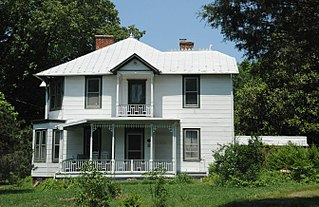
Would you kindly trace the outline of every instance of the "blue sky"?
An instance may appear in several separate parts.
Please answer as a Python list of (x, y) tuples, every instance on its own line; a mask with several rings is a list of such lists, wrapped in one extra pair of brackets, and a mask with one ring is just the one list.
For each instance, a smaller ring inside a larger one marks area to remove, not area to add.
[(236, 49), (233, 42), (225, 42), (219, 30), (213, 29), (205, 22), (200, 19), (197, 14), (202, 6), (209, 3), (213, 0), (135, 0), (111, 0), (116, 6), (123, 26), (128, 26), (133, 24), (141, 30), (145, 30), (146, 34), (141, 39), (141, 41), (149, 45), (162, 51), (168, 51), (179, 48), (179, 38), (185, 38), (195, 43), (195, 48), (209, 48), (209, 45), (212, 44), (212, 49), (219, 51), (236, 58), (237, 62), (241, 62), (243, 53)]

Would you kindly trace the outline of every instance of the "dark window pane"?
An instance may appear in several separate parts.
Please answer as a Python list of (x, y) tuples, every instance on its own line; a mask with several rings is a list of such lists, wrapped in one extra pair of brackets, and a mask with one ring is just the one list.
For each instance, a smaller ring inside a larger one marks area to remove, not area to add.
[(129, 135), (129, 147), (128, 145), (129, 150), (141, 150), (141, 136), (139, 135)]
[(197, 104), (197, 92), (189, 92), (187, 93), (186, 94), (186, 104)]
[(186, 91), (197, 91), (197, 78), (188, 78), (184, 81), (186, 81)]
[(55, 146), (54, 149), (54, 158), (57, 159), (59, 158), (59, 146)]
[(88, 83), (88, 92), (99, 92), (100, 87), (99, 86), (99, 79), (94, 79), (90, 80), (89, 78)]
[(42, 144), (46, 144), (46, 139), (45, 132), (43, 130), (42, 139), (42, 143), (41, 141)]

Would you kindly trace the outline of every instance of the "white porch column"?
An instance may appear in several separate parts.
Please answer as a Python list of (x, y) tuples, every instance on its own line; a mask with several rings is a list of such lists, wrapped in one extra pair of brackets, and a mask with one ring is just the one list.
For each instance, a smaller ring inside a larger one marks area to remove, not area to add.
[(90, 161), (92, 161), (93, 153), (93, 124), (91, 124), (90, 139), (90, 159), (89, 157)]
[(149, 163), (150, 161), (149, 165), (149, 167), (150, 169), (148, 170), (152, 171), (153, 169), (153, 124), (151, 124), (150, 129), (151, 130), (150, 137), (150, 158)]
[(119, 91), (120, 79), (120, 75), (121, 74), (117, 73), (117, 78), (116, 93), (116, 117), (118, 117), (119, 113), (118, 115), (119, 107)]
[(154, 73), (151, 78), (151, 92), (150, 90), (151, 96), (151, 117), (154, 117), (154, 108), (153, 110), (154, 104)]
[(45, 119), (48, 119), (49, 107), (49, 87), (46, 86), (45, 89)]
[(115, 127), (113, 123), (112, 126), (112, 150), (111, 165), (112, 165), (111, 172), (114, 173), (115, 171)]
[(172, 158), (173, 168), (173, 172), (176, 176), (176, 125), (174, 124), (172, 128)]

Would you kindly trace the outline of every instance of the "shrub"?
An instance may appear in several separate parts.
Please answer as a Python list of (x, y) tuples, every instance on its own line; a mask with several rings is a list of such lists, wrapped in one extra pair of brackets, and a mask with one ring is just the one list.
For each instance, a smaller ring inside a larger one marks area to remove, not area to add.
[(93, 166), (91, 163), (87, 163), (82, 170), (83, 174), (79, 180), (79, 186), (81, 190), (77, 197), (77, 204), (81, 206), (88, 206), (92, 207), (109, 206), (110, 198), (114, 196), (118, 190), (114, 190), (115, 188), (113, 184), (110, 179), (106, 178), (102, 173), (97, 171)]
[(130, 195), (124, 199), (123, 204), (124, 207), (140, 207), (142, 205), (142, 201), (140, 196), (138, 195)]
[(189, 184), (194, 182), (194, 179), (190, 176), (185, 173), (178, 173), (175, 178), (174, 177), (173, 183), (180, 184)]
[(218, 149), (214, 152), (213, 156), (215, 160), (209, 167), (210, 173), (215, 173), (218, 175), (220, 184), (227, 184), (245, 186), (252, 182), (256, 181), (262, 168), (262, 164), (265, 156), (262, 149), (262, 143), (256, 138), (250, 139), (248, 145), (231, 144), (227, 145), (223, 145)]
[(59, 179), (47, 178), (49, 179), (45, 179), (43, 182), (42, 181), (38, 187), (38, 189), (42, 191), (51, 190), (58, 190), (69, 189), (73, 188), (77, 186), (77, 179), (75, 178), (63, 179)]
[(293, 180), (297, 181), (308, 182), (312, 181), (319, 182), (319, 151), (317, 147), (313, 146), (309, 148), (300, 147), (292, 144), (288, 144), (290, 145), (280, 147), (272, 148), (269, 152), (266, 158), (265, 163), (265, 169), (270, 170), (277, 171), (284, 170), (290, 174)]
[(152, 201), (152, 206), (155, 207), (163, 207), (167, 206), (166, 201), (167, 203), (167, 189), (165, 188), (165, 184), (166, 182), (164, 177), (165, 171), (164, 169), (161, 169), (158, 171), (147, 172), (145, 175), (147, 176), (148, 180), (152, 181), (150, 184), (150, 190)]

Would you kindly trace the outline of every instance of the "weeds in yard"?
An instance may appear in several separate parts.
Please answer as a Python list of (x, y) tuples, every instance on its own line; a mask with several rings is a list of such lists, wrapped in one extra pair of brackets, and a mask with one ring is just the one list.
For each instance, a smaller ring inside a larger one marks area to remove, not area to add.
[(152, 206), (155, 207), (163, 207), (167, 206), (167, 197), (168, 193), (166, 188), (165, 185), (166, 181), (164, 175), (166, 171), (162, 168), (161, 168), (157, 171), (155, 171), (149, 172), (145, 174), (149, 180), (154, 181), (150, 183), (150, 190), (152, 201)]

